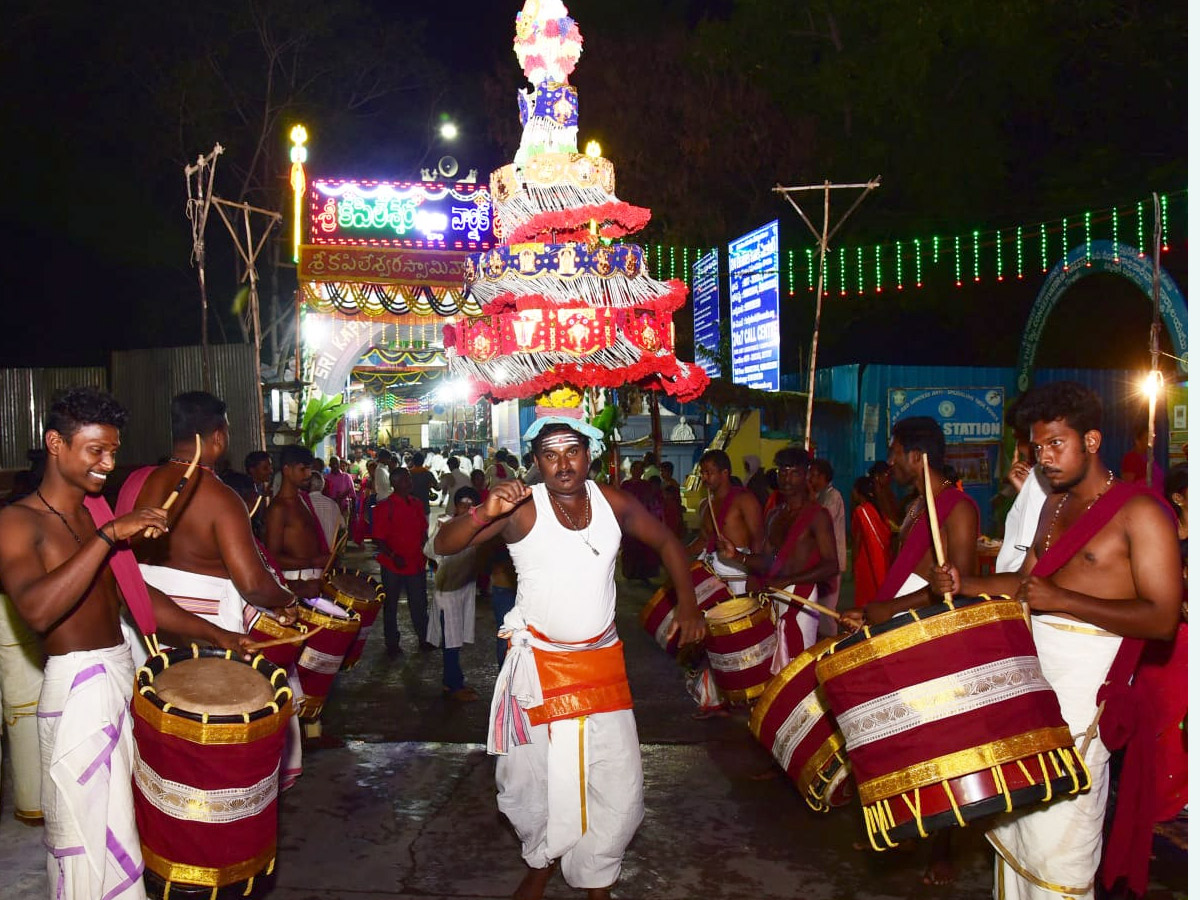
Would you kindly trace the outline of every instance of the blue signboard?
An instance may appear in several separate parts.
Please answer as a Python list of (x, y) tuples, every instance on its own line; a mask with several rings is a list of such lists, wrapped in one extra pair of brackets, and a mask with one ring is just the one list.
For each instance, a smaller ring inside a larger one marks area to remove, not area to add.
[(889, 390), (889, 428), (900, 419), (915, 416), (930, 416), (941, 425), (947, 443), (999, 442), (1002, 436), (1005, 392), (1002, 387), (989, 388), (909, 388)]
[[(710, 252), (699, 258), (692, 266), (692, 290), (695, 361), (712, 378), (720, 377), (720, 367), (717, 361), (720, 332), (719, 256), (714, 247)], [(699, 348), (704, 348), (710, 355), (703, 354)]]
[(729, 244), (730, 294), (730, 317), (733, 382), (761, 390), (778, 391), (780, 386), (779, 261), (779, 224), (777, 219), (734, 241)]

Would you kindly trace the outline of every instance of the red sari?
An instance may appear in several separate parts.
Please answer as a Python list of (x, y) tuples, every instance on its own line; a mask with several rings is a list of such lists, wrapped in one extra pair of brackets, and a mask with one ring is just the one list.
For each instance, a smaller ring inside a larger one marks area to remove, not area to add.
[(875, 597), (891, 563), (890, 552), (890, 531), (874, 504), (868, 501), (857, 506), (852, 513), (852, 545), (854, 549), (853, 567), (854, 571), (855, 607), (861, 607), (871, 602)]

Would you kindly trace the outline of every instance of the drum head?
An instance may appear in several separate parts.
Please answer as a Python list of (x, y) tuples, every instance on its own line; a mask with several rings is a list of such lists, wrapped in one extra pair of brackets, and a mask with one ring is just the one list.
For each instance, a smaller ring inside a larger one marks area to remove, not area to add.
[(752, 597), (743, 596), (724, 601), (705, 611), (704, 615), (710, 623), (719, 624), (731, 622), (745, 617), (762, 608), (760, 603)]
[(261, 673), (245, 663), (220, 657), (201, 657), (186, 659), (172, 664), (154, 677), (154, 688), (160, 699), (182, 709), (199, 714), (220, 715), (251, 713), (266, 707), (274, 697), (274, 691), (268, 679)]
[(376, 600), (377, 595), (376, 588), (366, 576), (349, 573), (337, 573), (329, 577), (328, 582), (334, 589), (344, 595), (360, 601), (368, 602)]

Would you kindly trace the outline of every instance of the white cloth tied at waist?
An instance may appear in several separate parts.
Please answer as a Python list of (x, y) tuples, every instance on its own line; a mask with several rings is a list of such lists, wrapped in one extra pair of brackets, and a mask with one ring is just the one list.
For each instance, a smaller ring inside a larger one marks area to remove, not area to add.
[(300, 569), (284, 570), (282, 573), (286, 581), (306, 581), (319, 579), (323, 573), (322, 569), (313, 567)]
[(559, 643), (541, 639), (531, 632), (518, 609), (514, 608), (506, 617), (497, 637), (508, 639), (511, 645), (497, 679), (491, 704), (487, 751), (492, 755), (506, 755), (510, 745), (521, 745), (531, 743), (530, 732), (531, 727), (526, 709), (541, 705), (544, 699), (533, 653), (533, 647), (550, 652), (572, 652), (597, 649), (614, 645), (618, 640), (615, 622), (610, 622), (608, 628), (594, 640), (584, 643)]

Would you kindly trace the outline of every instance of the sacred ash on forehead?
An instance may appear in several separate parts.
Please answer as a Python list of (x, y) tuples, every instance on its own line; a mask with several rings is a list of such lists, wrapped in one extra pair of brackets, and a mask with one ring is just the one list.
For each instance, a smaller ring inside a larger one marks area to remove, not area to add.
[(584, 436), (573, 430), (561, 430), (553, 432), (541, 439), (540, 446), (544, 449), (559, 451), (566, 449), (572, 446), (583, 444), (585, 440)]

